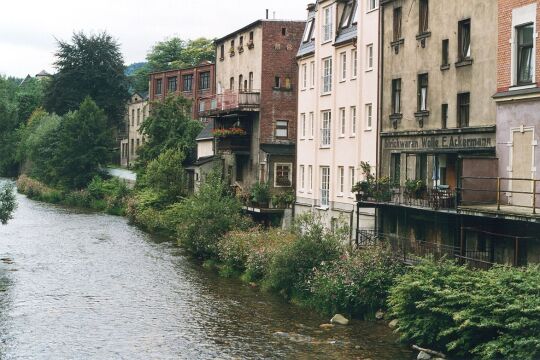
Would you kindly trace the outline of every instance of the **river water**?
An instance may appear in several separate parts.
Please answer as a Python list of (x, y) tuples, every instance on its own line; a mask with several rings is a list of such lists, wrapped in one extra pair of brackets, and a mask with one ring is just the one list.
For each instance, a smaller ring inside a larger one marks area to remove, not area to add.
[(19, 206), (14, 219), (6, 226), (0, 226), (0, 359), (344, 359), (412, 359), (412, 354), (396, 342), (396, 337), (382, 324), (358, 321), (347, 327), (337, 327), (329, 331), (321, 331), (318, 326), (329, 319), (286, 303), (281, 298), (253, 289), (237, 280), (223, 279), (186, 258), (174, 244), (144, 233), (129, 224), (123, 218), (77, 211), (31, 201), (18, 195)]

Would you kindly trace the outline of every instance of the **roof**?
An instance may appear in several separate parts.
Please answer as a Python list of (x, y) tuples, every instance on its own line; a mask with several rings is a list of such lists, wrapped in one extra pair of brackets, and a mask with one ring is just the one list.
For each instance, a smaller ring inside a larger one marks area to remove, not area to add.
[(41, 77), (39, 76), (46, 77), (53, 76), (44, 70), (43, 70), (37, 74), (36, 73), (36, 77)]
[[(300, 45), (297, 55), (297, 57), (300, 57), (311, 54), (315, 52), (315, 42), (313, 36), (306, 42), (303, 42), (303, 40), (304, 34), (302, 37), (302, 42)], [(310, 21), (314, 21), (315, 23), (316, 8), (314, 7), (309, 11), (308, 16), (306, 23), (306, 28), (310, 25)], [(313, 34), (315, 28), (316, 24), (311, 25), (313, 26), (312, 32)]]
[(342, 29), (341, 29), (334, 43), (334, 45), (338, 45), (352, 40), (356, 39), (357, 35), (357, 26), (358, 25), (354, 24), (346, 28)]
[(214, 119), (210, 119), (206, 125), (196, 138), (197, 141), (205, 140), (209, 139), (213, 139), (213, 135), (212, 132), (214, 128)]
[(199, 158), (195, 161), (193, 165), (198, 166), (200, 166), (206, 164), (210, 162), (212, 162), (217, 158), (213, 155), (209, 155), (211, 156), (207, 156)]
[(250, 29), (258, 26), (264, 22), (275, 22), (292, 23), (290, 22), (298, 23), (302, 23), (305, 21), (301, 20), (293, 20), (271, 19), (259, 19), (235, 31), (215, 40), (214, 43), (215, 44), (219, 43), (238, 34), (243, 33)]
[(286, 155), (284, 156), (290, 155), (294, 155), (295, 151), (295, 145), (293, 144), (261, 144), (260, 146), (261, 150), (271, 155)]

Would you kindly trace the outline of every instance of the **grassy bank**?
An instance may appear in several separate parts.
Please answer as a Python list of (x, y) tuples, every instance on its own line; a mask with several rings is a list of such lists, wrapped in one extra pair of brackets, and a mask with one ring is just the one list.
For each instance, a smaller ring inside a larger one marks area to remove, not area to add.
[(20, 191), (35, 199), (74, 206), (88, 207), (96, 210), (123, 209), (131, 221), (149, 231), (162, 233), (174, 237), (185, 251), (227, 277), (237, 277), (264, 290), (278, 293), (298, 304), (328, 315), (340, 313), (352, 318), (373, 318), (376, 310), (386, 310), (387, 320), (397, 319), (397, 330), (403, 341), (441, 351), (457, 358), (500, 359), (538, 359), (540, 354), (540, 269), (537, 265), (526, 268), (497, 267), (488, 271), (472, 270), (449, 261), (425, 261), (413, 267), (405, 267), (388, 248), (380, 247), (353, 252), (345, 245), (350, 230), (344, 226), (337, 226), (332, 232), (325, 228), (315, 215), (298, 217), (290, 230), (262, 229), (242, 214), (240, 202), (229, 194), (228, 188), (217, 175), (211, 175), (196, 195), (179, 198), (154, 187), (142, 186), (129, 195), (115, 180), (93, 180), (86, 190), (78, 192), (64, 192), (49, 188), (27, 177), (21, 177), (18, 183)]
[(115, 178), (106, 180), (96, 176), (92, 180), (85, 189), (76, 191), (72, 190), (59, 189), (50, 187), (37, 180), (31, 178), (25, 175), (21, 175), (17, 181), (17, 187), (18, 191), (32, 199), (45, 202), (67, 206), (94, 210), (114, 215), (122, 216), (126, 214), (128, 196), (130, 195), (130, 191), (122, 181)]

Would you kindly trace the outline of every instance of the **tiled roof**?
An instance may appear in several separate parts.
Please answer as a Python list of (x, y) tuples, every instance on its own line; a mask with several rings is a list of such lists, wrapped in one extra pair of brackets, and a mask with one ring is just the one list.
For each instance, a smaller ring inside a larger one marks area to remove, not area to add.
[(213, 136), (212, 132), (214, 128), (214, 120), (212, 119), (210, 119), (207, 124), (203, 129), (198, 135), (196, 139), (197, 141), (202, 140), (206, 140), (212, 138), (213, 138)]

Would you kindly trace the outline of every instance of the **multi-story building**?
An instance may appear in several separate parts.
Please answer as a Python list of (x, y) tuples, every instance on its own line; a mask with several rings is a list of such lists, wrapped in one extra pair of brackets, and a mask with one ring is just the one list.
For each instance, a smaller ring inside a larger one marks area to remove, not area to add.
[(121, 158), (121, 166), (126, 167), (132, 166), (138, 157), (138, 149), (145, 143), (145, 139), (140, 130), (140, 127), (149, 114), (149, 103), (147, 94), (134, 93), (131, 97), (127, 107), (125, 118), (125, 123), (127, 127), (127, 138), (122, 139), (120, 144)]
[[(355, 201), (352, 186), (362, 178), (360, 163), (366, 162), (376, 169), (377, 130), (376, 126), (378, 90), (378, 1), (350, 1), (324, 0), (308, 6), (308, 17), (297, 58), (299, 75), (298, 103), (296, 212), (318, 211), (328, 226), (336, 219), (341, 218), (352, 224), (358, 218), (354, 215)], [(373, 210), (361, 209), (360, 228), (373, 227)]]
[(224, 172), (232, 185), (239, 191), (247, 192), (255, 182), (267, 182), (273, 192), (291, 189), (294, 183), (293, 175), (296, 133), (297, 106), (297, 74), (295, 57), (300, 43), (305, 23), (301, 21), (259, 20), (216, 40), (216, 80), (217, 94), (200, 100), (198, 109), (201, 117), (210, 117), (214, 119), (214, 132), (216, 153), (221, 157)]
[[(498, 24), (497, 20), (498, 6), (495, 0), (463, 0), (448, 2), (428, 0), (395, 0), (382, 2), (380, 96), (379, 185), (376, 192), (359, 203), (359, 207), (378, 207), (378, 230), (387, 234), (402, 251), (415, 251), (421, 254), (432, 253), (444, 253), (478, 266), (488, 266), (493, 263), (523, 264), (538, 255), (526, 254), (522, 244), (526, 236), (500, 221), (501, 212), (478, 211), (479, 205), (497, 202), (506, 195), (497, 190), (498, 172), (496, 126), (497, 110), (493, 95), (497, 88), (497, 70), (501, 68), (501, 53), (497, 64)], [(509, 37), (499, 41), (508, 42)]]
[(150, 74), (149, 85), (149, 97), (151, 102), (161, 100), (170, 95), (182, 96), (193, 101), (192, 112), (192, 119), (200, 119), (198, 110), (196, 105), (201, 98), (210, 96), (215, 94), (215, 64), (207, 62), (194, 67), (156, 72)]

